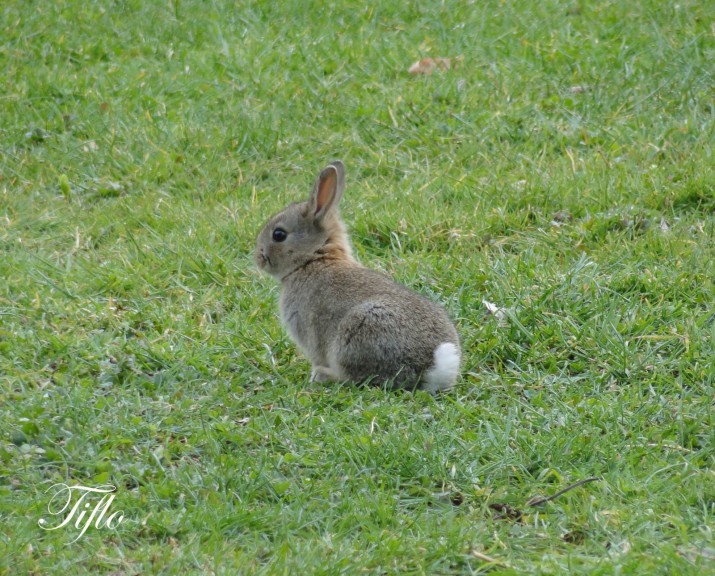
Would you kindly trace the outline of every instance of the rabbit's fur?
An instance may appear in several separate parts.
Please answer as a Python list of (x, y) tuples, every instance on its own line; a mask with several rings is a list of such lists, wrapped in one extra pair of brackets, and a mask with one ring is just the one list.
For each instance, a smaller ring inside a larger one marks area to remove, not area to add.
[(380, 273), (363, 267), (354, 259), (345, 227), (338, 211), (344, 188), (344, 165), (336, 160), (321, 172), (307, 201), (292, 204), (270, 219), (258, 236), (255, 254), (257, 266), (281, 282), (280, 312), (282, 320), (294, 341), (311, 362), (313, 380), (346, 380), (405, 388), (421, 388), (432, 392), (451, 389), (459, 373), (461, 351), (456, 329), (442, 307)]

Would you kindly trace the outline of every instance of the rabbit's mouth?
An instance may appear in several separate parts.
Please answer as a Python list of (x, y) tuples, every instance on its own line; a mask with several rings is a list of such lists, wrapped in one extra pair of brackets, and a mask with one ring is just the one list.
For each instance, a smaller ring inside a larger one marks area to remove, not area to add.
[(258, 252), (257, 251), (255, 260), (257, 265), (259, 269), (264, 269), (267, 267), (273, 266), (269, 258), (262, 250)]

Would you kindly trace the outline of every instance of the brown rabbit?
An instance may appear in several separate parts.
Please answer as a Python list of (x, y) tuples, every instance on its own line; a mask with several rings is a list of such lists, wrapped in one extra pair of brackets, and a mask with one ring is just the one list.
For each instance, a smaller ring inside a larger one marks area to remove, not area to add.
[(257, 266), (281, 282), (280, 312), (282, 320), (294, 341), (312, 363), (312, 379), (316, 381), (369, 381), (373, 384), (388, 384), (398, 388), (420, 388), (432, 392), (452, 388), (459, 374), (461, 353), (457, 331), (442, 307), (380, 273), (363, 267), (354, 259), (344, 224), (341, 219), (338, 206), (344, 191), (344, 165), (336, 160), (321, 172), (307, 201), (290, 205), (270, 219), (258, 236), (255, 254)]

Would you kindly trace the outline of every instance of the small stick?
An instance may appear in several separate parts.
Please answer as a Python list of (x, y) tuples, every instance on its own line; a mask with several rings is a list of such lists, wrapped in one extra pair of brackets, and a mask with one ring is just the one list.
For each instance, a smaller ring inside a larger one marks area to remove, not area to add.
[(559, 497), (569, 491), (584, 484), (592, 482), (601, 480), (601, 477), (590, 477), (581, 480), (570, 485), (550, 496), (533, 498), (526, 503), (527, 506), (535, 507), (545, 503), (553, 500)]

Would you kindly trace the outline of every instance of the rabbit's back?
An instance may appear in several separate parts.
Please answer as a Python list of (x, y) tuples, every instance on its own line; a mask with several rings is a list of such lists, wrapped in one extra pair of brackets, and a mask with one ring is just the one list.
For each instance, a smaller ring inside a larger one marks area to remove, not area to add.
[(322, 263), (318, 266), (308, 266), (285, 283), (281, 303), (282, 317), (292, 336), (306, 355), (317, 365), (333, 367), (343, 378), (355, 381), (364, 381), (371, 378), (379, 381), (392, 380), (398, 386), (416, 386), (422, 374), (431, 368), (434, 362), (434, 351), (440, 344), (451, 342), (458, 348), (458, 335), (444, 309), (425, 297), (393, 281), (381, 273), (355, 265), (348, 266), (337, 264), (330, 266)]

